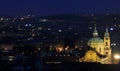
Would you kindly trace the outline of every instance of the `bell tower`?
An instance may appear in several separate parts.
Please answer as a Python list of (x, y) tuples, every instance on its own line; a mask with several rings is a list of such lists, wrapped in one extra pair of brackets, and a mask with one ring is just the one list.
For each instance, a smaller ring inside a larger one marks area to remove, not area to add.
[(98, 37), (98, 32), (96, 28), (96, 23), (95, 25), (93, 35), (93, 37)]
[(107, 56), (107, 62), (105, 63), (111, 64), (111, 54), (110, 41), (110, 35), (108, 31), (108, 28), (106, 28), (106, 30), (104, 34), (104, 52), (105, 50), (104, 54)]

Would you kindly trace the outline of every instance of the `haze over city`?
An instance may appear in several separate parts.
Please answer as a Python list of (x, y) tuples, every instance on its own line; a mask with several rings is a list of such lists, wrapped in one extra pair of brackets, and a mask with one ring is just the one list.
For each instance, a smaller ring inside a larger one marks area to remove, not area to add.
[(119, 7), (120, 0), (1, 0), (0, 3), (0, 15), (16, 16), (20, 16), (28, 14), (33, 14), (42, 16), (57, 14), (61, 14), (76, 13), (119, 13), (120, 11), (120, 5)]

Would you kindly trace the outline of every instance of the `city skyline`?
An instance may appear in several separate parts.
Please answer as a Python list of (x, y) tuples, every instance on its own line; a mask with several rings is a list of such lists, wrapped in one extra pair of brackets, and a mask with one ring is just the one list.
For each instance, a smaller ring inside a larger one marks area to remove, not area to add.
[(120, 66), (119, 68), (120, 62), (120, 36), (119, 38), (120, 30), (120, 4), (119, 6), (120, 0), (1, 0), (0, 3), (0, 71), (82, 71), (80, 70), (89, 71), (120, 71)]

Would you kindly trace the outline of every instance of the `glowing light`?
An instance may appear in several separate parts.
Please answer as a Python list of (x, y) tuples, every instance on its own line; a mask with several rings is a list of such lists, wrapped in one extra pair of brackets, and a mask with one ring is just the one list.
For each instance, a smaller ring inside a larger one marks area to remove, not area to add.
[(10, 58), (9, 60), (11, 61), (14, 60)]
[(65, 50), (68, 50), (68, 48), (65, 48)]
[(3, 19), (5, 18), (0, 18), (1, 21), (5, 20)]
[(68, 46), (64, 49), (67, 50), (69, 49), (69, 46)]
[(28, 25), (31, 26), (31, 24)]
[(113, 57), (116, 59), (120, 59), (120, 55), (117, 54)]
[(69, 56), (71, 55), (66, 55)]
[(51, 28), (48, 28), (48, 30), (51, 30)]
[(114, 43), (114, 46), (116, 46), (116, 43)]
[(25, 24), (26, 27), (33, 25), (31, 24)]
[(92, 27), (89, 27), (89, 29), (92, 29)]
[(38, 51), (42, 50), (40, 49), (42, 48), (37, 48)]
[(117, 25), (114, 25), (115, 28)]
[(23, 16), (22, 18), (21, 16), (21, 20), (24, 20)]
[(116, 46), (118, 44), (114, 43), (111, 43), (111, 46)]
[(63, 49), (64, 48), (59, 48), (60, 53)]
[(26, 15), (29, 17), (30, 17), (30, 14)]
[(12, 61), (14, 57), (15, 56), (9, 56), (9, 60)]
[(59, 28), (58, 32), (62, 32), (61, 28), (60, 30)]
[(114, 28), (110, 28), (111, 31), (115, 29)]
[(32, 34), (33, 38), (35, 35), (36, 34)]
[(5, 51), (9, 50), (7, 49), (9, 48), (4, 48)]
[(63, 48), (61, 47), (56, 47), (57, 52), (59, 52), (63, 51)]
[(29, 24), (25, 24), (26, 28), (28, 25)]
[(43, 28), (42, 27), (38, 27), (38, 30), (42, 30)]
[(47, 19), (40, 19), (41, 22), (47, 22), (49, 20)]
[(69, 27), (68, 27), (69, 30), (73, 28)]
[(120, 25), (118, 25), (119, 26), (120, 28)]

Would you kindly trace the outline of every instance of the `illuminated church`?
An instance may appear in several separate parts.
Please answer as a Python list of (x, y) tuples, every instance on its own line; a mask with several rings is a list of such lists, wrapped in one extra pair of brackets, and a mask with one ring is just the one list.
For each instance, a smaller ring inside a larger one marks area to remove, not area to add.
[(111, 55), (110, 40), (110, 35), (108, 31), (108, 28), (106, 28), (106, 31), (105, 31), (103, 39), (100, 38), (98, 34), (98, 32), (96, 28), (96, 25), (93, 32), (93, 36), (90, 40), (89, 39), (87, 43), (90, 48), (90, 50), (89, 50), (85, 53), (84, 57), (80, 58), (80, 62), (98, 62), (104, 64), (111, 64)]

